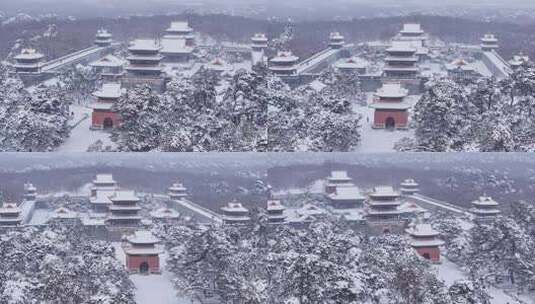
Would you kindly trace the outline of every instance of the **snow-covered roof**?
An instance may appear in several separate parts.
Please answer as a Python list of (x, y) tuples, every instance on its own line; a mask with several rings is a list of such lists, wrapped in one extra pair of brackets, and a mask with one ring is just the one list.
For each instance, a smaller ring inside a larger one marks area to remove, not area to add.
[(399, 32), (403, 34), (406, 33), (419, 34), (423, 34), (424, 32), (420, 24), (414, 23), (406, 23), (405, 25), (404, 23), (402, 30)]
[(413, 105), (409, 102), (407, 101), (403, 101), (401, 102), (376, 102), (370, 105), (369, 107), (374, 109), (381, 110), (406, 110), (410, 109)]
[(369, 66), (369, 62), (363, 59), (356, 57), (351, 57), (351, 58), (339, 60), (336, 64), (335, 62), (335, 67), (341, 69), (363, 69)]
[(417, 50), (410, 41), (404, 41), (394, 40), (391, 45), (392, 46), (387, 49), (387, 52), (416, 52)]
[(77, 212), (72, 211), (64, 207), (60, 207), (55, 210), (52, 216), (52, 218), (67, 219), (71, 219), (78, 218), (78, 216)]
[(328, 178), (329, 181), (351, 181), (352, 179), (348, 176), (347, 171), (337, 170), (333, 171), (331, 171), (331, 173), (329, 177)]
[(406, 180), (402, 181), (400, 185), (403, 187), (418, 187), (419, 185), (414, 179), (410, 178), (408, 179), (404, 179)]
[(330, 32), (329, 39), (332, 40), (344, 40), (344, 36), (339, 32), (332, 32), (331, 34)]
[(416, 237), (435, 237), (439, 235), (439, 232), (433, 228), (430, 224), (426, 223), (418, 223), (406, 229), (406, 232), (410, 235)]
[(372, 192), (369, 195), (372, 197), (396, 197), (400, 195), (399, 192), (395, 191), (393, 187), (391, 186), (377, 186), (375, 187), (374, 187)]
[(177, 183), (173, 183), (168, 189), (169, 191), (178, 192), (182, 192), (187, 190), (187, 188), (180, 182), (175, 182)]
[(110, 54), (96, 61), (90, 63), (89, 65), (93, 67), (119, 67), (123, 66), (125, 62), (121, 59), (111, 54)]
[(237, 202), (230, 202), (225, 206), (220, 209), (225, 212), (248, 212), (248, 208), (247, 210), (241, 203)]
[(170, 26), (167, 30), (167, 31), (172, 32), (190, 32), (194, 30), (190, 27), (188, 22), (186, 21), (174, 21), (172, 22), (171, 22)]
[(128, 49), (131, 51), (159, 51), (161, 47), (156, 40), (152, 39), (136, 39), (130, 43), (130, 45)]
[(14, 203), (4, 202), (2, 207), (0, 209), (0, 214), (17, 214), (21, 213), (21, 209)]
[(300, 58), (296, 56), (290, 51), (279, 51), (276, 56), (270, 59), (270, 62), (279, 63), (296, 63), (299, 59)]
[(141, 230), (143, 231), (137, 231), (132, 235), (127, 237), (127, 240), (129, 243), (137, 245), (138, 244), (155, 244), (161, 241), (158, 239), (149, 231)]
[(498, 40), (494, 34), (488, 33), (481, 38), (481, 40), (482, 42), (487, 43), (497, 43)]
[(514, 55), (512, 59), (509, 62), (510, 65), (515, 66), (519, 66), (526, 63), (530, 60), (529, 56), (526, 55), (522, 53), (522, 52), (517, 55)]
[(97, 31), (96, 37), (99, 38), (111, 38), (112, 36), (112, 34), (105, 29), (102, 28), (98, 30)]
[(105, 98), (116, 99), (121, 97), (124, 92), (122, 88), (120, 83), (104, 83), (101, 88), (97, 91), (93, 93), (93, 95), (99, 98)]
[(180, 215), (180, 213), (173, 209), (167, 208), (160, 208), (150, 213), (151, 216), (155, 218), (162, 219), (166, 219), (170, 218), (175, 219), (179, 217)]
[(337, 187), (334, 193), (329, 194), (329, 198), (332, 200), (365, 200), (365, 198), (362, 194), (360, 190), (357, 186), (347, 186), (345, 187)]
[(186, 40), (181, 38), (162, 38), (161, 41), (161, 52), (165, 54), (188, 54), (192, 52), (193, 52), (193, 48), (189, 46), (186, 45)]
[(325, 215), (327, 213), (326, 210), (312, 204), (306, 204), (299, 208), (290, 208), (286, 209), (286, 213), (288, 222), (306, 222), (314, 220), (319, 216)]
[(465, 71), (475, 71), (475, 69), (473, 65), (465, 60), (460, 58), (455, 60), (450, 63), (445, 65), (447, 70), (451, 71), (453, 70), (457, 70), (459, 69)]
[(34, 49), (30, 48), (24, 48), (26, 49), (22, 49), (21, 53), (19, 54), (14, 57), (15, 60), (36, 60), (44, 58), (44, 54), (40, 53)]
[(93, 184), (114, 184), (116, 183), (114, 179), (112, 174), (97, 174), (95, 179), (93, 180)]
[(267, 208), (266, 206), (267, 211), (279, 211), (287, 209), (282, 204), (280, 200), (268, 200), (267, 203)]
[(205, 65), (205, 68), (209, 70), (220, 72), (228, 71), (232, 70), (232, 66), (228, 65), (225, 61), (219, 58), (216, 58), (209, 63)]
[(111, 202), (118, 201), (136, 202), (140, 200), (138, 196), (136, 195), (134, 191), (130, 190), (117, 190), (110, 198)]
[(403, 86), (399, 83), (384, 83), (382, 87), (376, 92), (376, 96), (380, 97), (381, 98), (403, 98), (407, 96), (408, 94), (408, 90), (402, 87)]
[(25, 183), (24, 186), (24, 190), (27, 192), (35, 192), (37, 190), (35, 186), (31, 183)]
[(481, 196), (476, 200), (472, 202), (473, 205), (480, 206), (494, 206), (494, 207), (499, 205), (497, 202), (490, 197), (486, 196)]
[(251, 40), (254, 42), (260, 42), (264, 43), (268, 41), (268, 39), (264, 33), (256, 33), (252, 36)]
[(115, 190), (97, 190), (95, 196), (90, 198), (90, 203), (93, 204), (111, 205), (112, 203), (110, 199), (108, 198), (111, 196), (115, 193)]

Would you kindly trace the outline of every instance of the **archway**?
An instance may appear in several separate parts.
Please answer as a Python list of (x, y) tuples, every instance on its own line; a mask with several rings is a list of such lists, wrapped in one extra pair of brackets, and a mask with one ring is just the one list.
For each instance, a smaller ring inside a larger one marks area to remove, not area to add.
[(394, 129), (395, 127), (395, 122), (394, 118), (390, 117), (388, 117), (385, 122), (385, 128), (388, 129)]
[(140, 273), (148, 273), (149, 269), (149, 266), (147, 262), (142, 262), (139, 267)]
[(428, 260), (430, 260), (430, 254), (428, 253), (423, 253), (423, 257)]
[(104, 119), (103, 124), (103, 128), (105, 129), (109, 129), (113, 128), (113, 120), (110, 118), (108, 117)]

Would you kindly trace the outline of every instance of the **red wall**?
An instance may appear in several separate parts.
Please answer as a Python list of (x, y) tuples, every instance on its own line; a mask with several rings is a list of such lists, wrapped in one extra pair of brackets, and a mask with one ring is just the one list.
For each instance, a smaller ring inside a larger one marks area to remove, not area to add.
[(437, 247), (424, 247), (420, 248), (416, 248), (417, 253), (421, 256), (423, 257), (426, 252), (428, 254), (430, 258), (429, 260), (435, 262), (441, 261), (440, 260), (440, 249)]
[(113, 112), (101, 111), (93, 111), (92, 114), (92, 127), (95, 128), (103, 128), (103, 124), (105, 119), (109, 117), (110, 118), (111, 118), (113, 122), (113, 126), (116, 127), (120, 124), (120, 119), (119, 114)]
[(408, 128), (408, 111), (391, 111), (375, 110), (374, 115), (374, 128), (384, 128), (386, 121), (388, 117), (392, 117), (394, 119), (396, 128)]
[(127, 255), (126, 258), (126, 266), (128, 271), (135, 272), (139, 272), (140, 266), (143, 262), (147, 262), (149, 266), (149, 272), (152, 273), (160, 273), (159, 259), (158, 255), (142, 256), (135, 256)]

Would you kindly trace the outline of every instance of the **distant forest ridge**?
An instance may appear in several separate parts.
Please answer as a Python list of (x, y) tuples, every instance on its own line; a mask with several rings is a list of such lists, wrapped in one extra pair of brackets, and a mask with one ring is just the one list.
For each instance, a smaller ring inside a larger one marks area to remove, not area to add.
[[(9, 55), (15, 45), (19, 48), (29, 46), (36, 47), (51, 59), (92, 45), (96, 30), (101, 27), (105, 27), (113, 33), (115, 40), (126, 41), (136, 38), (159, 37), (173, 20), (188, 20), (195, 30), (218, 40), (248, 43), (251, 35), (257, 32), (266, 32), (269, 38), (277, 37), (289, 22), (284, 20), (262, 20), (244, 17), (218, 14), (209, 15), (183, 14), (182, 15), (117, 18), (94, 18), (77, 20), (49, 19), (42, 21), (9, 24), (0, 27), (0, 57), (4, 58)], [(535, 59), (535, 24), (492, 23), (451, 17), (420, 15), (407, 17), (393, 17), (362, 19), (347, 21), (319, 21), (295, 22), (295, 37), (290, 43), (291, 48), (300, 58), (305, 58), (326, 47), (328, 34), (332, 31), (340, 31), (350, 43), (388, 39), (398, 32), (404, 22), (419, 22), (427, 32), (447, 42), (473, 43), (477, 44), (482, 35), (490, 32), (496, 34), (500, 40), (500, 52), (505, 59), (521, 51)]]

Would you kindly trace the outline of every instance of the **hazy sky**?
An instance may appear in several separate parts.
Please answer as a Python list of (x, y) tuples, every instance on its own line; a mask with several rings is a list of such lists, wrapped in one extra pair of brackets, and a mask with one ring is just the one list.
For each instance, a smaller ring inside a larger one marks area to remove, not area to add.
[(481, 7), (501, 7), (505, 8), (524, 7), (535, 7), (535, 0), (473, 0), (469, 1), (463, 0), (444, 0), (440, 1), (432, 0), (0, 0), (0, 10), (12, 14), (19, 12), (26, 12), (34, 14), (56, 12), (60, 14), (71, 14), (76, 16), (85, 15), (108, 15), (115, 13), (127, 13), (135, 12), (140, 13), (165, 12), (165, 9), (178, 10), (185, 7), (202, 7), (206, 9), (216, 8), (233, 10), (246, 7), (250, 9), (261, 8), (269, 8), (274, 10), (283, 7), (298, 8), (302, 6), (304, 10), (318, 8), (324, 9), (356, 6), (360, 5), (375, 6), (393, 5), (413, 9), (435, 7), (451, 7), (461, 9), (468, 7), (474, 8)]

